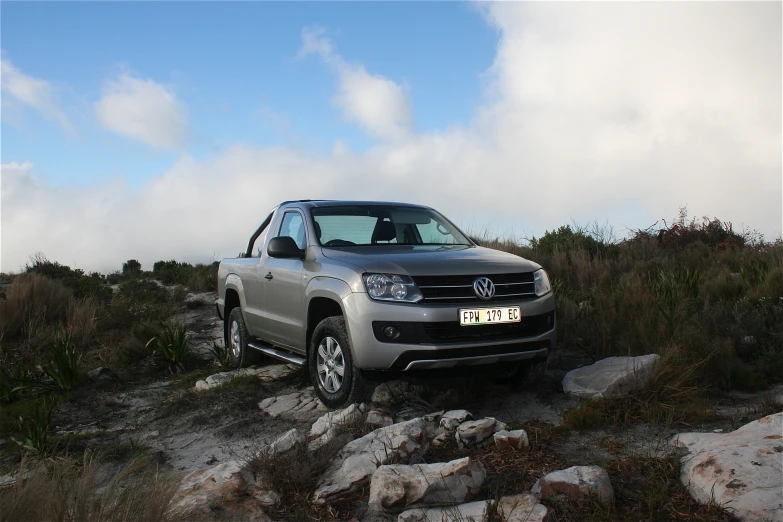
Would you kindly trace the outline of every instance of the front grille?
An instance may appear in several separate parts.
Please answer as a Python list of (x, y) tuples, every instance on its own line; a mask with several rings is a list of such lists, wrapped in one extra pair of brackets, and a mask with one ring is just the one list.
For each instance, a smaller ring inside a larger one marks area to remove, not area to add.
[(414, 281), (421, 291), (424, 298), (422, 302), (427, 302), (435, 304), (464, 304), (474, 302), (491, 303), (493, 302), (535, 298), (533, 272), (525, 273), (495, 274), (486, 275), (494, 284), (496, 292), (492, 299), (485, 301), (476, 296), (473, 287), (474, 281), (483, 275), (447, 276), (413, 276)]

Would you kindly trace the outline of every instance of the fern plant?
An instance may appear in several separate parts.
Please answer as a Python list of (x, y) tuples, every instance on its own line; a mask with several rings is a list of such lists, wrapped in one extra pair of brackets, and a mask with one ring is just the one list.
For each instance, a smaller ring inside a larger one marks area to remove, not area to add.
[(160, 330), (158, 334), (153, 337), (147, 342), (147, 346), (153, 346), (153, 355), (160, 354), (177, 368), (181, 370), (187, 354), (187, 338), (185, 325), (174, 321), (168, 321)]
[(63, 391), (71, 391), (79, 384), (81, 377), (79, 370), (79, 364), (82, 357), (77, 353), (69, 335), (65, 334), (58, 337), (54, 342), (52, 360), (43, 367), (44, 372), (51, 378), (55, 386)]

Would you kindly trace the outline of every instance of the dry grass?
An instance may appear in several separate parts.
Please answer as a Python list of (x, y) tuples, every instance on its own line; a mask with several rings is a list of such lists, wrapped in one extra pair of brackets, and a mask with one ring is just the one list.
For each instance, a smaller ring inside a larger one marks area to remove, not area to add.
[(72, 297), (72, 291), (61, 284), (38, 274), (21, 274), (14, 278), (14, 282), (7, 291), (5, 300), (0, 301), (0, 334), (4, 340), (23, 337), (31, 340), (37, 338), (52, 325), (66, 321)]
[(80, 345), (84, 345), (91, 341), (96, 329), (96, 320), (97, 304), (95, 300), (91, 298), (84, 298), (80, 299), (72, 299), (68, 307), (66, 323), (66, 330), (75, 344)]
[(319, 477), (327, 468), (344, 444), (344, 441), (335, 440), (312, 452), (308, 451), (305, 444), (298, 445), (286, 453), (271, 456), (261, 451), (249, 462), (250, 466), (257, 478), (263, 481), (265, 485), (281, 495), (281, 501), (276, 509), (267, 509), (268, 514), (275, 520), (348, 520), (352, 518), (352, 511), (357, 500), (366, 497), (366, 492), (362, 491), (324, 506), (313, 506), (310, 501)]
[(692, 355), (679, 347), (673, 346), (662, 351), (661, 358), (651, 367), (648, 385), (643, 389), (634, 391), (622, 398), (588, 400), (581, 403), (578, 407), (563, 413), (563, 427), (581, 431), (607, 426), (626, 425), (633, 422), (645, 422), (655, 424), (664, 424), (669, 427), (678, 422), (694, 423), (708, 420), (714, 415), (704, 400), (705, 386), (701, 385), (699, 378), (703, 366), (710, 360), (691, 360)]
[(178, 477), (170, 474), (161, 474), (142, 459), (133, 460), (108, 480), (102, 480), (99, 460), (86, 453), (80, 461), (69, 458), (60, 458), (32, 461), (23, 459), (18, 476), (24, 477), (13, 485), (0, 490), (0, 522), (43, 520), (56, 520), (65, 522), (144, 521), (165, 521), (166, 509), (179, 483)]

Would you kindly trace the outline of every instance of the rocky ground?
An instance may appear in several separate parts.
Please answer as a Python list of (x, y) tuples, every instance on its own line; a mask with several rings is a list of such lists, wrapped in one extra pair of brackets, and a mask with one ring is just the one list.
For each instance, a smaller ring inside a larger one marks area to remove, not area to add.
[[(673, 439), (679, 433), (727, 434), (758, 418), (760, 395), (728, 394), (709, 398), (716, 417), (701, 424), (637, 423), (583, 431), (557, 430), (565, 412), (579, 404), (579, 399), (562, 392), (563, 365), (550, 369), (548, 378), (529, 388), (494, 382), (491, 376), (443, 378), (381, 384), (369, 402), (330, 414), (315, 398), (303, 370), (271, 360), (254, 369), (228, 373), (210, 361), (212, 342), (222, 339), (222, 324), (214, 312), (214, 294), (190, 295), (191, 309), (182, 316), (189, 327), (191, 351), (204, 362), (195, 371), (152, 377), (141, 369), (123, 372), (93, 371), (89, 381), (72, 400), (61, 405), (54, 420), (59, 443), (75, 451), (93, 447), (118, 457), (139, 451), (154, 455), (163, 468), (180, 472), (185, 478), (172, 506), (187, 518), (275, 520), (471, 520), (543, 520), (559, 512), (549, 499), (561, 493), (613, 505), (612, 479), (604, 470), (623, 459), (664, 457), (677, 449)], [(308, 507), (280, 505), (303, 494), (275, 490), (273, 458), (287, 455), (291, 466), (314, 466)], [(706, 438), (688, 435), (678, 445), (704, 452)], [(529, 466), (530, 472), (504, 482), (504, 466)], [(780, 463), (779, 441), (770, 433), (771, 457)], [(742, 480), (725, 485), (731, 493), (762, 465), (751, 467)], [(12, 473), (13, 462), (6, 462), (0, 473)], [(316, 466), (310, 461), (316, 453), (325, 461)], [(463, 505), (458, 508), (444, 508), (442, 504)], [(778, 420), (773, 419), (772, 428), (780, 430)]]

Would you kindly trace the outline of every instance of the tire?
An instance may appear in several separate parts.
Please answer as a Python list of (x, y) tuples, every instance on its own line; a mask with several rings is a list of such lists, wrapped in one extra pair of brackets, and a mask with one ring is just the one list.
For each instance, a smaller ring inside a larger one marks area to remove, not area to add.
[(308, 367), (311, 381), (317, 395), (323, 404), (330, 408), (337, 408), (350, 403), (362, 402), (365, 398), (367, 388), (365, 379), (361, 371), (354, 366), (350, 342), (343, 316), (334, 316), (323, 319), (316, 327), (311, 337), (308, 353)]
[(242, 312), (240, 307), (235, 307), (231, 311), (228, 317), (226, 345), (229, 352), (230, 364), (232, 368), (241, 368), (249, 366), (258, 362), (259, 354), (254, 350), (248, 346), (250, 336), (245, 324)]

